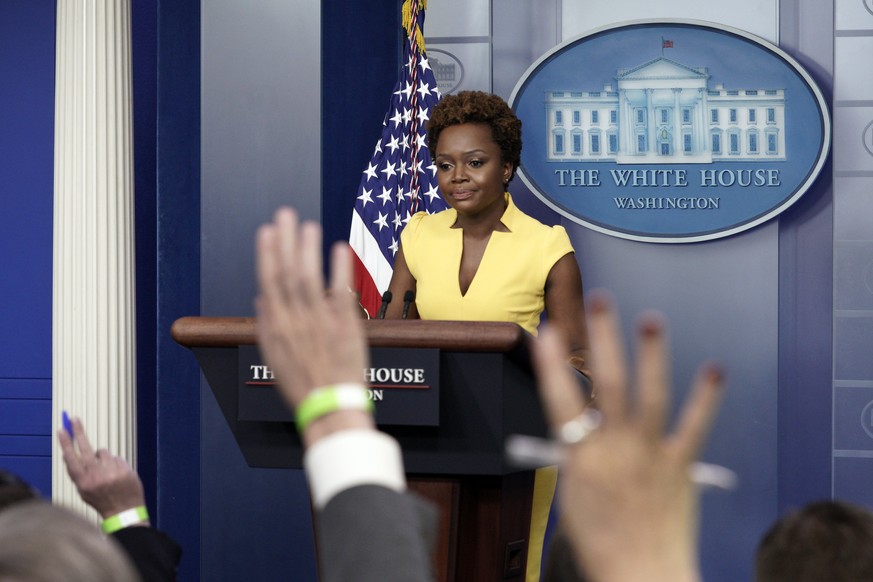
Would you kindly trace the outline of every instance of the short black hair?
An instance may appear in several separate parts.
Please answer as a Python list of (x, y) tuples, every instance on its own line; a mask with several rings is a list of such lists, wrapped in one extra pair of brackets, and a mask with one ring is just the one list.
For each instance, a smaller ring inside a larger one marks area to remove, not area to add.
[(512, 166), (511, 179), (520, 163), (520, 156), (522, 148), (521, 122), (505, 101), (499, 96), (479, 91), (463, 91), (456, 94), (445, 96), (434, 108), (427, 126), (428, 147), (432, 156), (436, 156), (436, 149), (440, 134), (447, 127), (468, 123), (480, 123), (490, 126), (492, 138), (501, 150), (501, 162), (509, 162)]

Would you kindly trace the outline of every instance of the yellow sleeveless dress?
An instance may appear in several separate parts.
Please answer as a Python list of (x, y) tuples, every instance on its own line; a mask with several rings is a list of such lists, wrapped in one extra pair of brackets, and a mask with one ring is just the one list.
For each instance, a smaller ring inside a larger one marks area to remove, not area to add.
[[(510, 195), (505, 193), (507, 207), (500, 221), (509, 231), (492, 233), (481, 262), (466, 294), (460, 294), (459, 273), (463, 244), (463, 230), (452, 227), (458, 215), (452, 208), (433, 215), (422, 213), (414, 214), (401, 234), (401, 244), (407, 265), (416, 282), (416, 305), (420, 318), (426, 320), (479, 321), (513, 321), (535, 337), (544, 307), (544, 288), (550, 270), (559, 259), (574, 251), (565, 229), (560, 226), (549, 227), (526, 215), (515, 206)], [(538, 582), (543, 552), (543, 541), (556, 486), (557, 467), (547, 467), (536, 471), (527, 564), (526, 582)]]

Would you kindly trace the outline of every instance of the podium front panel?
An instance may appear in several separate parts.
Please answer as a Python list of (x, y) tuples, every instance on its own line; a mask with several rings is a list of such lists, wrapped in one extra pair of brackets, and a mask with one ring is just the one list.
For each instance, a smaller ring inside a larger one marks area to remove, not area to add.
[[(506, 462), (503, 450), (505, 437), (514, 433), (543, 436), (548, 432), (529, 367), (506, 353), (476, 352), (457, 352), (441, 350), (439, 354), (439, 423), (435, 426), (379, 426), (382, 430), (396, 437), (401, 444), (407, 473), (458, 475), (502, 475), (516, 471)], [(282, 468), (302, 468), (302, 445), (293, 423), (241, 420), (239, 402), (238, 347), (193, 347), (194, 352), (227, 422), (248, 464), (253, 467)]]

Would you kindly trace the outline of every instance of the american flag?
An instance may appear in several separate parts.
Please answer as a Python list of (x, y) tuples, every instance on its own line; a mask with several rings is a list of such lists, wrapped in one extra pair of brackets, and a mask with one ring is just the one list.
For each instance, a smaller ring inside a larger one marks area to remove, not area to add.
[(431, 213), (445, 209), (446, 205), (439, 193), (436, 178), (436, 168), (431, 160), (426, 143), (426, 123), (440, 96), (434, 73), (426, 57), (423, 33), (425, 0), (405, 0), (403, 7), (403, 23), (405, 34), (403, 61), (399, 79), (392, 94), (388, 111), (385, 117), (381, 136), (362, 176), (353, 212), (349, 242), (357, 258), (355, 262), (355, 284), (362, 306), (373, 316), (377, 313), (383, 292), (387, 290), (393, 270), (394, 257), (399, 247), (400, 233), (413, 213), (420, 211)]

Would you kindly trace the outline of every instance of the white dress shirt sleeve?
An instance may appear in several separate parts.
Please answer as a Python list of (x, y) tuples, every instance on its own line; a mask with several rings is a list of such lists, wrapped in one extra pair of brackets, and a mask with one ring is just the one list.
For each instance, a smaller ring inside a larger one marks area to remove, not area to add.
[(309, 483), (314, 506), (320, 511), (335, 495), (347, 489), (361, 485), (379, 485), (400, 492), (406, 491), (406, 484), (403, 463), (399, 445), (395, 439), (377, 430), (355, 429), (337, 432), (321, 439), (306, 451), (304, 458), (304, 465)]

